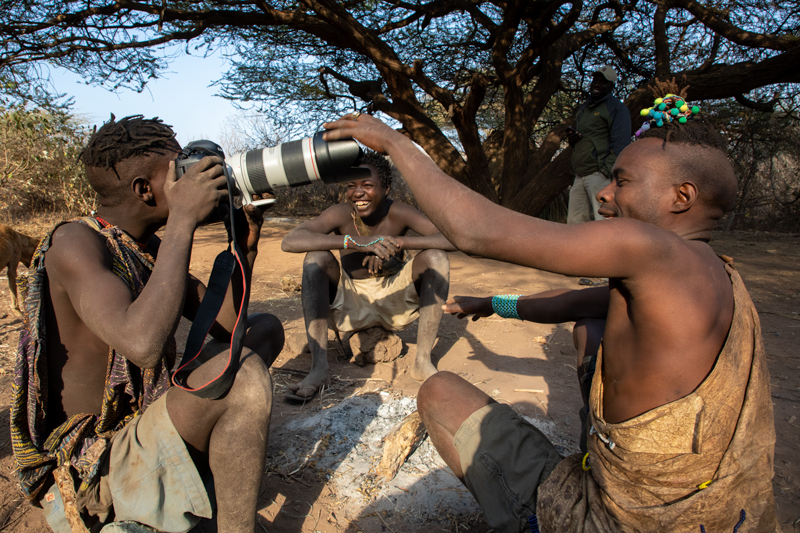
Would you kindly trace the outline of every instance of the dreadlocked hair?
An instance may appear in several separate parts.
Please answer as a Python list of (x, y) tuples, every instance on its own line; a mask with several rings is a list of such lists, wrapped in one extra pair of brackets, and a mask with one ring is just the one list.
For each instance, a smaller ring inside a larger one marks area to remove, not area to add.
[(370, 149), (363, 149), (363, 155), (361, 159), (361, 164), (367, 164), (373, 166), (377, 171), (382, 186), (387, 189), (391, 187), (396, 169), (392, 163), (383, 155)]
[(178, 144), (171, 126), (165, 124), (158, 118), (144, 119), (142, 115), (127, 116), (115, 122), (115, 116), (111, 114), (109, 121), (94, 133), (78, 158), (88, 167), (96, 167), (108, 170), (116, 167), (118, 163), (132, 157), (156, 153), (160, 154), (176, 148)]

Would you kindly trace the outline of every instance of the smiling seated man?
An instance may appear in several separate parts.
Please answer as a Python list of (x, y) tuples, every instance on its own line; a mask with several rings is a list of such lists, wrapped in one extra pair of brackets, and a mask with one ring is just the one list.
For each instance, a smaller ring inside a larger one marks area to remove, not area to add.
[[(328, 385), (327, 337), (328, 323), (339, 332), (354, 332), (377, 326), (398, 331), (419, 318), (416, 358), (411, 373), (414, 379), (422, 381), (437, 371), (431, 360), (431, 353), (443, 313), (441, 306), (446, 300), (449, 288), (449, 261), (445, 252), (455, 249), (422, 213), (408, 205), (388, 198), (395, 169), (384, 156), (366, 150), (361, 165), (371, 171), (371, 177), (346, 183), (346, 202), (330, 207), (319, 216), (296, 227), (283, 239), (282, 248), (286, 252), (305, 253), (302, 283), (302, 303), (312, 363), (308, 376), (299, 383), (291, 386), (287, 399), (301, 401), (312, 399), (322, 385)], [(422, 250), (410, 260), (405, 250)], [(339, 250), (341, 266), (331, 251)], [(406, 236), (410, 229), (420, 236)]]
[(708, 244), (716, 221), (734, 204), (738, 186), (722, 140), (712, 126), (701, 119), (655, 127), (621, 152), (614, 166), (611, 183), (598, 194), (603, 220), (571, 225), (549, 222), (504, 209), (445, 175), (404, 136), (372, 117), (361, 115), (326, 124), (326, 140), (351, 137), (394, 159), (422, 208), (443, 235), (464, 252), (572, 276), (609, 277), (609, 287), (523, 297), (507, 296), (493, 299), (453, 299), (445, 310), (462, 315), (486, 316), (492, 313), (541, 322), (593, 319), (604, 331), (590, 394), (588, 453), (562, 458), (545, 436), (511, 409), (453, 373), (439, 372), (428, 379), (418, 392), (419, 413), (438, 452), (476, 498), (494, 531), (597, 532), (779, 532), (771, 484), (775, 435), (768, 373), (757, 313), (737, 272), (719, 258)]
[[(192, 321), (206, 292), (206, 286), (188, 273), (195, 229), (227, 196), (221, 158), (206, 156), (177, 181), (174, 162), (181, 149), (171, 128), (158, 120), (133, 116), (116, 121), (112, 119), (96, 131), (81, 155), (88, 180), (98, 195), (97, 215), (60, 224), (44, 238), (33, 259), (32, 273), (28, 278), (24, 321), (17, 357), (11, 414), (11, 431), (18, 481), (28, 501), (41, 505), (54, 532), (97, 531), (109, 522), (136, 521), (160, 531), (187, 532), (202, 518), (212, 518), (212, 504), (204, 484), (209, 468), (215, 491), (219, 531), (253, 533), (265, 457), (272, 399), (268, 367), (283, 347), (283, 331), (279, 319), (269, 314), (250, 315), (238, 372), (228, 393), (218, 400), (204, 399), (169, 384), (176, 357), (175, 334), (181, 315)], [(224, 368), (243, 287), (241, 272), (234, 272), (223, 305), (203, 350), (211, 358), (188, 375), (188, 386), (196, 387), (213, 379)], [(254, 265), (263, 215), (256, 209), (246, 208), (247, 223), (237, 238), (247, 255), (247, 275)], [(163, 237), (154, 235), (163, 226)]]

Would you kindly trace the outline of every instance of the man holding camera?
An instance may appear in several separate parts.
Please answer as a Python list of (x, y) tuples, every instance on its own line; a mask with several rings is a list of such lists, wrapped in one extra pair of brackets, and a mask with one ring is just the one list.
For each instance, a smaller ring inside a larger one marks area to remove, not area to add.
[(573, 148), (572, 163), (575, 176), (569, 197), (567, 222), (571, 224), (587, 222), (593, 218), (599, 220), (604, 218), (598, 211), (601, 204), (597, 198), (597, 193), (610, 183), (611, 171), (618, 155), (631, 141), (631, 121), (630, 114), (626, 106), (612, 94), (617, 78), (617, 73), (612, 66), (603, 66), (594, 73), (589, 89), (589, 98), (578, 109), (576, 116), (576, 128), (567, 128), (567, 139)]
[[(321, 386), (329, 384), (327, 354), (327, 333), (329, 321), (338, 332), (354, 332), (377, 326), (390, 330), (401, 329), (419, 318), (416, 359), (410, 375), (421, 382), (437, 371), (431, 360), (431, 353), (443, 312), (441, 307), (447, 297), (449, 286), (449, 260), (445, 252), (455, 249), (422, 213), (409, 205), (388, 199), (394, 168), (384, 156), (367, 150), (362, 160), (362, 167), (370, 170), (372, 176), (346, 183), (346, 202), (330, 207), (319, 216), (296, 227), (282, 241), (282, 250), (294, 253), (306, 253), (303, 270), (302, 299), (305, 323), (312, 357), (312, 368), (307, 377), (291, 389), (286, 399), (304, 402), (314, 397)], [(422, 250), (409, 260), (404, 250)], [(333, 254), (332, 250), (339, 250), (341, 266)], [(406, 236), (410, 229), (420, 236)]]
[[(192, 321), (207, 288), (188, 272), (194, 232), (228, 194), (221, 158), (205, 157), (176, 180), (175, 160), (181, 150), (169, 125), (135, 116), (115, 121), (113, 117), (94, 134), (81, 155), (90, 183), (98, 194), (98, 214), (58, 225), (42, 242), (34, 258), (25, 301), (25, 324), (20, 336), (11, 419), (13, 445), (19, 482), (28, 500), (43, 506), (50, 526), (55, 532), (97, 530), (109, 521), (136, 521), (160, 531), (189, 531), (201, 518), (213, 516), (205, 482), (213, 477), (219, 531), (253, 532), (257, 499), (264, 464), (272, 399), (268, 367), (283, 347), (283, 332), (279, 319), (265, 314), (250, 316), (240, 366), (230, 390), (220, 400), (203, 399), (177, 387), (170, 388), (169, 375), (176, 358), (174, 334), (182, 315)], [(188, 387), (198, 387), (218, 376), (227, 363), (231, 336), (243, 290), (242, 275), (237, 265), (221, 309), (209, 332), (213, 338), (201, 350), (211, 358), (188, 376)], [(246, 208), (247, 228), (236, 238), (246, 255), (246, 276), (253, 270), (263, 216), (256, 208)], [(154, 236), (163, 227), (163, 237)]]

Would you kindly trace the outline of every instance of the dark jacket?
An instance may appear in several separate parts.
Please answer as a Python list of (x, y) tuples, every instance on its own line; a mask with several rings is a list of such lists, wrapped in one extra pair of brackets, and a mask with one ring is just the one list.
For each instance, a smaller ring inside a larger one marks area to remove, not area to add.
[(590, 99), (579, 107), (576, 117), (576, 130), (584, 137), (574, 145), (572, 156), (573, 170), (577, 176), (585, 176), (598, 171), (609, 177), (617, 156), (631, 141), (631, 120), (629, 111), (625, 105), (616, 98), (613, 94), (609, 93), (598, 101), (594, 102)]

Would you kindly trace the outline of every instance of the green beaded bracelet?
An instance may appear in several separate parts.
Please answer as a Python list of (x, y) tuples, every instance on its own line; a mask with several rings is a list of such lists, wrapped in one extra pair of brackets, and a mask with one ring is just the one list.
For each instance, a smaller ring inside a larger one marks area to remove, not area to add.
[(523, 295), (497, 295), (492, 297), (492, 307), (494, 312), (499, 316), (503, 318), (510, 318), (521, 319), (517, 311), (517, 301)]

